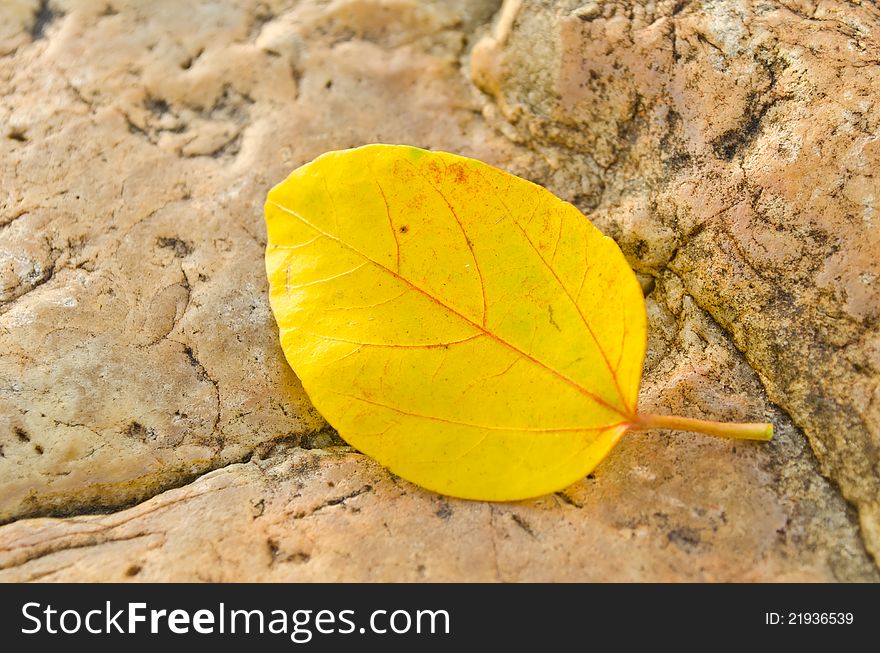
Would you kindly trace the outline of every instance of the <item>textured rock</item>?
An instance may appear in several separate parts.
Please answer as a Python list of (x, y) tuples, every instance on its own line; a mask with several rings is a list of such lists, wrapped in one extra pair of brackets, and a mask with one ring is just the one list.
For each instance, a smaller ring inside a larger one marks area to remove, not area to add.
[[(565, 59), (571, 79), (559, 91), (568, 115), (553, 103), (561, 33), (571, 53), (584, 47), (584, 30), (603, 25), (606, 3), (563, 9), (508, 3), (493, 36), (473, 51), (474, 78), (496, 101), (474, 92), (462, 67), (500, 2), (387, 0), (195, 3), (184, 13), (175, 1), (11, 2), (0, 8), (0, 388), (0, 520), (14, 522), (0, 527), (0, 580), (337, 580), (758, 580), (878, 580), (850, 508), (821, 473), (805, 437), (767, 397), (747, 358), (772, 393), (779, 393), (780, 373), (762, 365), (774, 334), (753, 330), (778, 315), (772, 304), (737, 305), (750, 281), (761, 299), (775, 287), (807, 312), (839, 305), (829, 289), (826, 304), (811, 304), (813, 288), (796, 286), (790, 270), (826, 261), (818, 248), (794, 251), (791, 266), (759, 262), (763, 286), (730, 262), (730, 238), (763, 232), (729, 220), (737, 193), (766, 186), (756, 206), (789, 207), (770, 191), (800, 183), (772, 156), (750, 159), (788, 98), (763, 111), (749, 143), (709, 163), (723, 112), (692, 88), (691, 110), (656, 126), (657, 104), (627, 100), (656, 75), (657, 98), (671, 91), (659, 72), (603, 80), (604, 90), (578, 97), (583, 61)], [(621, 242), (649, 290), (650, 339), (642, 403), (645, 409), (722, 419), (773, 419), (779, 434), (769, 445), (654, 432), (628, 436), (593, 476), (554, 496), (516, 504), (485, 504), (444, 499), (403, 482), (339, 442), (310, 404), (282, 357), (267, 302), (262, 256), (265, 239), (261, 207), (266, 190), (294, 167), (324, 151), (377, 141), (408, 143), (467, 154), (541, 181), (587, 210)], [(635, 67), (665, 62), (648, 39), (631, 53), (604, 31), (590, 46)], [(870, 333), (855, 347), (808, 352), (785, 368), (809, 381), (817, 356), (867, 351)], [(767, 241), (775, 254), (810, 234), (791, 207), (779, 241)], [(793, 311), (785, 324), (794, 357), (815, 335)], [(655, 25), (673, 9), (659, 2), (653, 16), (633, 10), (626, 21)], [(686, 7), (672, 20), (702, 21), (720, 8)], [(827, 188), (830, 177), (801, 162), (812, 188)], [(845, 183), (836, 198), (816, 195), (833, 224)], [(860, 153), (834, 149), (838, 163), (858, 164)], [(817, 448), (825, 468), (844, 479), (831, 457)], [(703, 65), (700, 53), (667, 65)], [(862, 55), (846, 50), (838, 59), (845, 68)], [(857, 134), (855, 127), (835, 134), (838, 143)], [(870, 313), (874, 296), (865, 294), (858, 305)], [(869, 442), (852, 430), (847, 447)], [(852, 456), (853, 471), (873, 459)], [(704, 221), (703, 202), (719, 215)], [(782, 404), (806, 427), (792, 402)], [(782, 33), (794, 15), (767, 33)]]
[(108, 515), (22, 520), (0, 528), (0, 581), (49, 580), (506, 580), (823, 581), (880, 579), (859, 540), (857, 528), (841, 496), (819, 475), (805, 439), (784, 414), (764, 400), (757, 378), (720, 329), (695, 304), (672, 273), (662, 276), (648, 302), (652, 333), (642, 403), (648, 408), (731, 419), (766, 418), (777, 424), (777, 435), (770, 445), (729, 441), (688, 434), (643, 433), (627, 436), (593, 475), (555, 495), (520, 503), (492, 504), (443, 498), (390, 475), (368, 458), (336, 445), (329, 434), (300, 444), (321, 449), (306, 449), (284, 442), (244, 464), (233, 464), (127, 510)]
[(495, 100), (484, 111), (508, 134), (547, 156), (548, 168), (531, 174), (583, 209), (620, 244), (636, 269), (654, 277), (670, 270), (681, 279), (687, 292), (727, 330), (761, 378), (771, 399), (786, 410), (806, 432), (823, 469), (859, 509), (863, 533), (874, 556), (880, 555), (880, 234), (876, 206), (880, 119), (880, 11), (874, 3), (820, 1), (652, 2), (521, 2), (508, 0), (493, 33), (474, 48), (472, 78)]
[(176, 2), (124, 3), (54, 1), (42, 10), (40, 33), (30, 36), (38, 16), (31, 12), (27, 42), (0, 62), (0, 179), (0, 447), (0, 519), (125, 505), (187, 481), (202, 472), (247, 457), (259, 444), (324, 428), (282, 356), (266, 298), (262, 205), (267, 189), (295, 167), (326, 150), (381, 140), (443, 146), (487, 159), (508, 158), (509, 145), (478, 121), (465, 82), (457, 72), (466, 28), (489, 18), (492, 3), (389, 3), (377, 18), (376, 2), (320, 3), (199, 3), (181, 13)]

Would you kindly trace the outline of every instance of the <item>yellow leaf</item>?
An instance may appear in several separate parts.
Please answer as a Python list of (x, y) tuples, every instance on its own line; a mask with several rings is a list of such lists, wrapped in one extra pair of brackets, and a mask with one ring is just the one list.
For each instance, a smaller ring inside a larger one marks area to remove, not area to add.
[[(577, 209), (536, 185), (470, 158), (404, 146), (373, 145), (326, 154), (298, 169), (270, 191), (266, 205), (268, 240), (266, 259), (271, 301), (286, 356), (316, 407), (347, 442), (410, 481), (445, 494), (473, 499), (510, 500), (540, 495), (560, 489), (589, 473), (608, 453), (627, 429), (658, 427), (707, 429), (702, 421), (637, 414), (637, 401), (646, 343), (646, 312), (639, 284), (615, 242), (600, 233)], [(766, 438), (768, 425), (716, 425), (716, 434)]]

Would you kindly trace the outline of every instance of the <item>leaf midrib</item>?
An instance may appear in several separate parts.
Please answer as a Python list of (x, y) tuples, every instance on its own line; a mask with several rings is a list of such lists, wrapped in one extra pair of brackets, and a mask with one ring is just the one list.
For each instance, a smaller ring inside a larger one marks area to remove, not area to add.
[(463, 321), (532, 362), (536, 365), (543, 368), (571, 386), (596, 403), (616, 413), (626, 420), (633, 418), (628, 412), (613, 405), (596, 395), (580, 384), (499, 336), (440, 300), (405, 277), (379, 262), (345, 241), (321, 229), (296, 212), (278, 203), (271, 199), (267, 199), (267, 203), (296, 218), (316, 232), (350, 250), (384, 271), (388, 274), (404, 283)]

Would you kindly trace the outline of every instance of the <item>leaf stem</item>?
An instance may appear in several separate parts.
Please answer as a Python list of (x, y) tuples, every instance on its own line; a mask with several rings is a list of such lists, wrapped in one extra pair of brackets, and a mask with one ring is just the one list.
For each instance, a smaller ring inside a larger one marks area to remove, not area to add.
[(665, 429), (697, 432), (715, 436), (739, 439), (767, 441), (771, 439), (773, 434), (773, 426), (769, 423), (729, 423), (674, 416), (651, 414), (638, 414), (630, 427), (631, 430)]

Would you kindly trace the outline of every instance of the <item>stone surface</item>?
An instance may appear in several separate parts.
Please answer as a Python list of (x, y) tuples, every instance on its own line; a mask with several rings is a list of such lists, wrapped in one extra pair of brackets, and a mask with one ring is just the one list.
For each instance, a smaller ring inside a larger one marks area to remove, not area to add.
[[(831, 291), (796, 285), (798, 266), (837, 264), (869, 274), (871, 261), (845, 255), (856, 234), (839, 227), (845, 184), (829, 195), (833, 166), (862, 165), (875, 150), (856, 149), (857, 125), (834, 132), (823, 173), (808, 161), (779, 163), (763, 139), (784, 125), (808, 127), (800, 116), (840, 110), (816, 100), (806, 108), (787, 98), (758, 111), (749, 141), (727, 148), (722, 112), (684, 78), (717, 74), (713, 88), (726, 102), (724, 57), (701, 51), (672, 61), (660, 56), (671, 22), (690, 20), (677, 38), (707, 48), (695, 34), (702, 20), (734, 33), (738, 13), (720, 15), (719, 5), (639, 8), (615, 23), (620, 34), (641, 21), (659, 34), (628, 49), (611, 28), (589, 41), (584, 30), (607, 28), (612, 4), (506, 3), (486, 41), (498, 2), (387, 0), (197, 2), (185, 13), (172, 0), (8, 2), (0, 10), (0, 474), (0, 537), (0, 580), (879, 580), (851, 509), (822, 473), (803, 434), (763, 390), (806, 426), (821, 462), (859, 506), (867, 530), (870, 501), (854, 494), (842, 471), (874, 465), (857, 429), (841, 443), (813, 436), (796, 403), (818, 374), (815, 357), (867, 351), (872, 333), (864, 329), (856, 346), (808, 352), (816, 333), (804, 326), (811, 312), (845, 306), (832, 291), (851, 277), (824, 278)], [(650, 344), (641, 402), (648, 409), (717, 419), (774, 420), (779, 435), (768, 445), (655, 432), (628, 436), (592, 476), (554, 496), (511, 505), (446, 500), (401, 481), (340, 442), (313, 408), (282, 358), (266, 297), (261, 204), (268, 188), (298, 165), (325, 151), (376, 141), (407, 143), (471, 155), (545, 184), (585, 209), (622, 244), (649, 291)], [(764, 234), (728, 204), (746, 189), (764, 189), (748, 207), (779, 207), (780, 236), (764, 245), (787, 261), (733, 266), (731, 239)], [(797, 205), (776, 196), (800, 188), (807, 175), (838, 258), (807, 247), (784, 254), (784, 245), (812, 238)], [(787, 313), (784, 370), (764, 365), (777, 332), (754, 330), (779, 314), (765, 299), (777, 279), (780, 296), (804, 309)], [(570, 56), (586, 43), (606, 58), (596, 92), (577, 85), (590, 68)], [(787, 403), (778, 398), (784, 372), (805, 386)], [(872, 380), (838, 369), (823, 382), (843, 397), (840, 379)], [(862, 79), (813, 81), (855, 90), (872, 80), (868, 63)], [(666, 96), (689, 99), (675, 119), (657, 107)], [(852, 309), (872, 315), (877, 303), (868, 285)], [(764, 28), (771, 37), (808, 18), (793, 15)], [(844, 73), (862, 60), (857, 48), (838, 55)], [(745, 62), (753, 53), (743, 44), (717, 42)], [(844, 419), (827, 407), (825, 390), (811, 394), (830, 419)], [(643, 72), (614, 78), (614, 59)], [(830, 311), (825, 322), (832, 331), (851, 323)], [(861, 202), (871, 188), (866, 180), (848, 191)], [(741, 302), (749, 282), (755, 287), (756, 307)], [(768, 69), (758, 67), (744, 83), (760, 84)], [(468, 80), (469, 61), (474, 79), (492, 98), (477, 93)], [(802, 152), (818, 146), (804, 130)], [(730, 131), (743, 106), (730, 105)], [(871, 29), (868, 13), (852, 30)], [(669, 86), (680, 65), (681, 90)], [(816, 39), (834, 26), (814, 25)], [(569, 77), (558, 87), (559, 63)]]
[[(40, 31), (0, 62), (0, 190), (0, 494), (0, 519), (121, 506), (190, 480), (199, 473), (247, 457), (259, 444), (324, 428), (282, 356), (266, 298), (262, 206), (267, 189), (294, 168), (325, 151), (373, 141), (397, 141), (446, 148), (489, 159), (507, 159), (511, 146), (479, 121), (458, 67), (467, 29), (491, 16), (492, 3), (388, 3), (384, 13), (376, 2), (319, 3), (197, 3), (185, 13), (172, 1), (151, 3), (147, 13), (138, 2), (51, 2), (42, 12)], [(37, 13), (25, 27), (33, 32)]]
[(247, 580), (620, 581), (787, 581), (880, 580), (861, 543), (853, 517), (834, 487), (820, 476), (805, 439), (784, 414), (766, 402), (756, 376), (717, 325), (689, 298), (676, 276), (666, 272), (647, 301), (652, 331), (642, 403), (645, 408), (730, 419), (771, 419), (778, 431), (771, 445), (729, 441), (688, 434), (643, 433), (627, 436), (593, 475), (559, 493), (535, 500), (500, 505), (443, 498), (390, 475), (369, 459), (339, 444), (332, 435), (282, 442), (260, 452), (249, 462), (230, 465), (129, 509), (114, 514), (19, 520), (0, 529), (0, 581), (53, 580)]
[(472, 78), (493, 100), (484, 113), (506, 133), (546, 156), (549, 167), (532, 175), (586, 211), (602, 229), (617, 239), (635, 269), (653, 277), (670, 270), (679, 277), (688, 293), (723, 326), (761, 378), (772, 401), (786, 410), (806, 433), (822, 466), (859, 510), (863, 533), (874, 556), (880, 555), (880, 239), (876, 206), (880, 121), (880, 9), (873, 3), (820, 0), (706, 2), (686, 1), (508, 2), (493, 32), (474, 48)]

